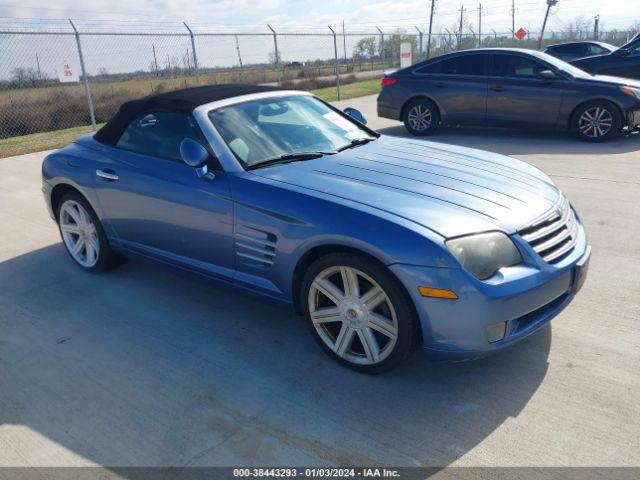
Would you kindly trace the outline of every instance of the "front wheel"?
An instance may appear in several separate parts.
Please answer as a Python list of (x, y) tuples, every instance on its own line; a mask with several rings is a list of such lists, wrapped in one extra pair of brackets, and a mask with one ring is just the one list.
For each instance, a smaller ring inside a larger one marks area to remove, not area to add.
[(411, 301), (401, 285), (384, 266), (366, 258), (351, 254), (337, 253), (320, 258), (309, 267), (303, 281), (304, 310), (313, 335), (325, 351), (338, 362), (353, 369), (367, 373), (379, 373), (390, 369), (409, 356), (413, 350), (416, 327), (415, 316)]
[(620, 113), (614, 105), (606, 101), (589, 102), (579, 107), (572, 116), (571, 128), (582, 140), (590, 142), (602, 142), (610, 139), (619, 133), (622, 128), (622, 118)]

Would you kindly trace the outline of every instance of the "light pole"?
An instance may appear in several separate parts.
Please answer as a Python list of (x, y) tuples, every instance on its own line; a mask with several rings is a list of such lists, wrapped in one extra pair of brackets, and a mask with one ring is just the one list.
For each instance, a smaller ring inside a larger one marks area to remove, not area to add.
[(431, 44), (432, 34), (433, 19), (434, 13), (435, 0), (431, 0), (430, 18), (429, 22), (429, 26), (427, 43), (427, 47), (426, 56), (428, 60), (430, 57)]
[(547, 7), (541, 31), (538, 44), (538, 50), (541, 50), (544, 33), (549, 13), (551, 7), (556, 5), (557, 4), (559, 0), (547, 0)]

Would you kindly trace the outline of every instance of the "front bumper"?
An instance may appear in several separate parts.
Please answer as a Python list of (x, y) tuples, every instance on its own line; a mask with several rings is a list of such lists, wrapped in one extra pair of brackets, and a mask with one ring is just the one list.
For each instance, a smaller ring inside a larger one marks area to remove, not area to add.
[(640, 130), (640, 109), (636, 110), (632, 110), (627, 112), (627, 126), (629, 132)]
[[(545, 325), (569, 305), (575, 296), (576, 267), (589, 253), (584, 230), (580, 225), (578, 240), (572, 252), (560, 262), (554, 265), (547, 264), (541, 259), (536, 265), (528, 263), (504, 269), (488, 281), (479, 281), (462, 269), (423, 267), (397, 264), (390, 267), (412, 296), (421, 324), (424, 348), (429, 357), (436, 359), (467, 359), (484, 356), (516, 343)], [(454, 300), (422, 297), (418, 291), (418, 286), (427, 286), (455, 291), (460, 298)]]

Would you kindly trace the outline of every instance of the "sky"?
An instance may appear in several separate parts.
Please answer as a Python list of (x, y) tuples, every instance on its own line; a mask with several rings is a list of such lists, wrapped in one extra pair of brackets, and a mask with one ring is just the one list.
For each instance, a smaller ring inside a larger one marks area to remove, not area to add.
[[(49, 76), (55, 78), (66, 61), (79, 63), (73, 35), (1, 35), (2, 31), (49, 30), (72, 32), (67, 19), (71, 17), (83, 33), (82, 42), (88, 73), (95, 74), (100, 72), (119, 73), (150, 69), (151, 61), (157, 61), (160, 68), (177, 60), (184, 63), (191, 53), (190, 41), (181, 22), (186, 21), (195, 32), (253, 32), (268, 33), (267, 23), (280, 32), (297, 32), (327, 34), (329, 24), (340, 32), (344, 20), (347, 37), (342, 54), (350, 56), (358, 40), (376, 32), (376, 25), (386, 33), (393, 33), (400, 29), (414, 34), (417, 28), (427, 31), (430, 0), (156, 0), (133, 0), (125, 3), (112, 0), (0, 0), (0, 79), (8, 78), (17, 67), (40, 68)], [(592, 28), (594, 16), (600, 15), (601, 29), (627, 29), (635, 24), (635, 29), (640, 31), (640, 0), (561, 0), (551, 11), (547, 32), (564, 29), (580, 17)], [(239, 51), (245, 64), (266, 63), (273, 48), (271, 36), (221, 36), (198, 36), (196, 42), (200, 65), (208, 67), (237, 65)], [(334, 53), (333, 39), (328, 36), (279, 36), (278, 41), (282, 61), (303, 61), (332, 58)], [(511, 0), (482, 0), (482, 30), (485, 35), (494, 31), (507, 34), (511, 28)], [(546, 7), (545, 0), (515, 0), (515, 29), (523, 27), (532, 33), (540, 30)], [(436, 0), (434, 33), (451, 30), (458, 21), (463, 0)], [(178, 31), (184, 36), (97, 36), (88, 33), (112, 31), (147, 32)], [(466, 30), (477, 32), (479, 3), (464, 0)]]
[[(12, 26), (24, 23), (21, 17), (34, 19), (30, 24), (39, 24), (61, 22), (69, 16), (88, 26), (109, 25), (127, 25), (130, 29), (151, 25), (157, 27), (184, 20), (211, 29), (228, 29), (245, 30), (261, 28), (266, 22), (284, 29), (326, 30), (326, 24), (341, 28), (343, 20), (350, 31), (370, 29), (379, 24), (385, 31), (400, 27), (413, 29), (414, 25), (426, 30), (430, 0), (295, 0), (137, 0), (123, 3), (110, 0), (57, 0), (53, 2), (41, 0), (0, 0), (0, 25)], [(578, 17), (591, 20), (598, 14), (604, 29), (627, 28), (640, 20), (640, 2), (636, 0), (559, 0), (558, 6), (552, 8), (548, 29), (561, 29)], [(436, 0), (435, 28), (450, 27), (458, 20), (460, 7), (464, 4), (467, 21), (473, 26), (477, 26), (479, 2), (464, 0)], [(508, 31), (511, 27), (511, 0), (484, 0), (483, 5), (483, 28), (487, 30)], [(539, 30), (546, 8), (545, 0), (515, 0), (516, 28), (523, 27), (529, 30)]]

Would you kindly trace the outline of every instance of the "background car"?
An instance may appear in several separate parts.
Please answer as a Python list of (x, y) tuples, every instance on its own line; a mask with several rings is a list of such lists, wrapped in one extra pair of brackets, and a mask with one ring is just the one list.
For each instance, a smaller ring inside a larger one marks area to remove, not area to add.
[(553, 45), (548, 46), (544, 51), (546, 53), (562, 60), (566, 61), (589, 56), (602, 55), (613, 52), (617, 47), (603, 42), (591, 41), (582, 41), (578, 42), (571, 42)]
[(478, 150), (384, 137), (308, 93), (253, 86), (217, 86), (166, 93), (127, 103), (103, 128), (46, 157), (43, 164), (43, 193), (70, 257), (85, 271), (100, 272), (117, 264), (121, 256), (146, 258), (294, 306), (302, 313), (317, 343), (336, 361), (360, 371), (377, 372), (394, 367), (421, 345), (436, 358), (472, 358), (494, 352), (521, 340), (544, 325), (569, 304), (584, 282), (590, 252), (582, 225), (568, 201), (545, 174), (524, 162)]
[(595, 75), (608, 75), (636, 79), (640, 79), (640, 37), (636, 36), (632, 41), (608, 54), (572, 60), (571, 63), (579, 68)]
[(640, 81), (607, 77), (595, 77), (569, 64), (544, 53), (517, 49), (477, 49), (440, 56), (384, 76), (381, 82), (382, 88), (377, 101), (378, 116), (403, 121), (408, 131), (415, 135), (430, 135), (442, 123), (454, 125), (480, 125), (548, 129), (573, 132), (586, 141), (602, 141), (616, 136), (625, 128), (630, 131), (640, 125)]

